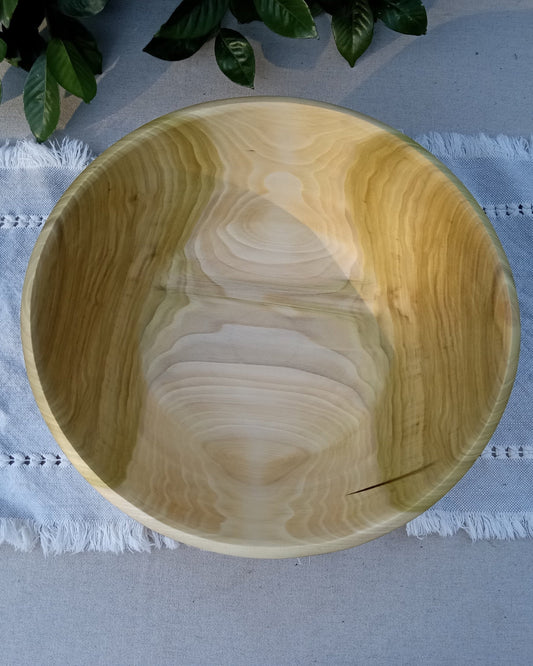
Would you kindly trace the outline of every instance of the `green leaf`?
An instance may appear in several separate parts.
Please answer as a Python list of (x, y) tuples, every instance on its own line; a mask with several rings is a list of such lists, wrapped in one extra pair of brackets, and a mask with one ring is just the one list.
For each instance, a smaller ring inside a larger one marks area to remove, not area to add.
[(24, 111), (31, 130), (37, 140), (41, 142), (47, 139), (57, 126), (60, 113), (60, 102), (58, 85), (47, 65), (47, 59), (45, 54), (41, 54), (34, 63), (27, 77), (23, 93)]
[(220, 23), (228, 8), (229, 4), (229, 0), (183, 0), (167, 21), (154, 36), (166, 39), (195, 39), (204, 36), (209, 33)]
[(377, 5), (377, 17), (383, 21), (390, 29), (401, 33), (413, 35), (421, 35), (426, 33), (427, 29), (427, 14), (421, 0), (378, 0)]
[(102, 55), (97, 46), (96, 42), (89, 31), (80, 25), (79, 27), (84, 29), (87, 35), (83, 35), (81, 31), (77, 34), (73, 31), (71, 34), (71, 40), (74, 45), (90, 69), (93, 75), (97, 75), (102, 73)]
[(252, 0), (230, 0), (230, 5), (229, 3), (230, 11), (239, 23), (248, 23), (260, 19)]
[(48, 14), (48, 22), (50, 33), (53, 38), (57, 37), (72, 42), (95, 75), (102, 73), (102, 55), (98, 48), (95, 38), (92, 34), (81, 22), (76, 19), (51, 10)]
[(0, 24), (3, 24), (6, 28), (9, 27), (10, 22), (19, 0), (0, 0)]
[(150, 42), (144, 47), (143, 51), (153, 56), (163, 60), (172, 61), (180, 61), (190, 57), (200, 49), (208, 40), (214, 36), (216, 29), (208, 34), (198, 38), (192, 39), (167, 39), (160, 37), (154, 36)]
[(68, 91), (77, 96), (82, 98), (86, 103), (90, 102), (96, 94), (97, 87), (94, 75), (90, 68), (72, 42), (55, 38), (49, 42), (46, 53), (47, 60), (50, 71), (58, 83)]
[(229, 79), (238, 84), (249, 87), (253, 87), (255, 72), (255, 58), (252, 46), (244, 36), (238, 32), (230, 29), (222, 28), (218, 34), (215, 43), (215, 54), (217, 63), (220, 69)]
[(341, 55), (347, 60), (352, 68), (356, 61), (365, 51), (371, 43), (373, 35), (374, 19), (372, 11), (367, 0), (351, 0), (344, 8), (334, 13), (332, 17), (332, 31), (337, 48)]
[(33, 0), (19, 0), (16, 9), (11, 18), (9, 28), (2, 31), (2, 37), (7, 45), (6, 59), (9, 63), (28, 71), (30, 70), (38, 56), (46, 50), (46, 43), (39, 33), (39, 28), (45, 16), (44, 2), (37, 2)]
[(102, 11), (108, 0), (57, 0), (57, 6), (60, 11), (68, 16), (81, 18), (95, 15)]
[(317, 33), (315, 24), (309, 8), (304, 0), (253, 0), (258, 13), (262, 21), (273, 31), (284, 36), (294, 38), (312, 38), (317, 37)]

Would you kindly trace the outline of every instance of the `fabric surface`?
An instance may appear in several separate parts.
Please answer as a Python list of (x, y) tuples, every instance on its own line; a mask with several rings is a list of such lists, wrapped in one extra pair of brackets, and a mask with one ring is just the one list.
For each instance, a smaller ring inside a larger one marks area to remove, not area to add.
[[(51, 436), (33, 400), (24, 367), (19, 330), (20, 299), (27, 262), (42, 225), (60, 195), (90, 160), (88, 150), (78, 142), (66, 142), (51, 149), (29, 143), (0, 148), (0, 323), (3, 331), (0, 340), (0, 540), (26, 551), (39, 543), (45, 552), (150, 550), (154, 547), (176, 547), (176, 543), (141, 526), (103, 499), (73, 468)], [(507, 409), (490, 443), (470, 471), (442, 500), (407, 526), (408, 533), (419, 536), (435, 532), (446, 536), (464, 528), (472, 538), (512, 538), (533, 535), (533, 448), (530, 433), (533, 364), (531, 341), (533, 306), (531, 254), (533, 244), (533, 159), (531, 142), (524, 139), (432, 135), (418, 138), (461, 179), (485, 209), (499, 236), (513, 268), (521, 308), (522, 340), (518, 374)]]

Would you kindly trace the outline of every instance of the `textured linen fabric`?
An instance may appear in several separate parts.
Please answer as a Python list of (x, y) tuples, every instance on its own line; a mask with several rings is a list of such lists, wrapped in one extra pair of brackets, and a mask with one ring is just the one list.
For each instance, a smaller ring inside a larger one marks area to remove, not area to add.
[[(46, 217), (61, 194), (89, 161), (88, 153), (79, 143), (68, 143), (52, 151), (30, 144), (15, 151), (11, 145), (0, 150), (0, 410), (0, 540), (26, 550), (40, 543), (45, 552), (149, 550), (155, 546), (175, 547), (175, 542), (149, 531), (108, 503), (82, 478), (64, 456), (48, 430), (34, 402), (24, 368), (19, 331), (20, 300), (25, 270), (34, 244)], [(510, 538), (533, 534), (533, 451), (530, 434), (530, 413), (533, 366), (531, 340), (533, 305), (531, 255), (533, 244), (533, 161), (529, 141), (431, 135), (420, 139), (463, 181), (487, 212), (507, 252), (516, 281), (521, 308), (522, 348), (517, 378), (509, 404), (497, 430), (484, 453), (469, 472), (440, 502), (408, 525), (408, 533), (419, 535), (430, 533), (451, 534), (462, 527), (474, 538)]]

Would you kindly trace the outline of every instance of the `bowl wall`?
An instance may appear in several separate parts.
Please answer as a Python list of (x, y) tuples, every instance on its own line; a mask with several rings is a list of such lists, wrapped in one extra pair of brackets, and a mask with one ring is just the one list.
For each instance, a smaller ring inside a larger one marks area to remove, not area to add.
[(487, 442), (503, 411), (517, 367), (518, 313), (511, 274), (499, 242), (479, 207), (450, 173), (416, 144), (370, 119), (334, 107), (289, 100), (263, 99), (213, 103), (171, 114), (136, 131), (102, 154), (67, 191), (47, 222), (30, 263), (23, 300), (23, 336), (29, 377), (46, 422), (75, 465), (102, 494), (139, 521), (176, 539), (221, 552), (264, 557), (277, 557), (324, 552), (358, 544), (406, 522), (435, 502), (463, 475)]

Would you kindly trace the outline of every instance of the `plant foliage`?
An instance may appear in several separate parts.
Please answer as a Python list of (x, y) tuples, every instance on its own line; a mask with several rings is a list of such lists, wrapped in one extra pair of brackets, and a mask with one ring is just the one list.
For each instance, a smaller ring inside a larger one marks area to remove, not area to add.
[(60, 111), (60, 87), (88, 103), (93, 99), (97, 88), (95, 76), (102, 73), (102, 56), (92, 34), (78, 19), (95, 15), (103, 9), (108, 0), (0, 0), (0, 61), (5, 58), (9, 63), (28, 72), (23, 93), (24, 110), (30, 129), (39, 142), (46, 140), (58, 125)]
[(314, 17), (325, 12), (330, 17), (332, 33), (338, 50), (352, 68), (369, 46), (373, 38), (375, 22), (379, 20), (391, 29), (405, 34), (422, 35), (427, 31), (427, 16), (422, 0), (182, 0), (175, 11), (144, 48), (147, 53), (166, 60), (182, 60), (193, 55), (207, 42), (213, 38), (216, 61), (222, 72), (237, 84), (253, 87), (255, 71), (255, 59), (252, 46), (241, 33), (223, 26), (224, 18), (231, 14), (241, 25), (260, 20), (272, 31), (285, 37), (298, 38), (316, 38), (318, 35)]
[[(174, 11), (144, 48), (144, 52), (161, 59), (177, 62), (190, 57), (212, 39), (214, 43), (214, 55), (220, 70), (235, 84), (253, 87), (255, 75), (255, 59), (253, 47), (242, 33), (223, 24), (230, 16), (242, 25), (257, 21), (281, 36), (302, 39), (318, 37), (315, 16), (325, 13), (329, 18), (334, 41), (341, 56), (353, 67), (372, 42), (376, 22), (380, 21), (392, 30), (412, 35), (425, 34), (427, 27), (427, 16), (422, 0), (181, 0)], [(62, 89), (89, 104), (97, 92), (96, 76), (102, 73), (102, 57), (94, 37), (80, 19), (93, 16), (104, 9), (108, 0), (0, 0), (0, 59), (27, 72), (23, 96), (25, 114), (31, 130), (38, 141), (45, 141), (55, 129), (59, 120)], [(2, 92), (0, 80), (0, 103)]]

